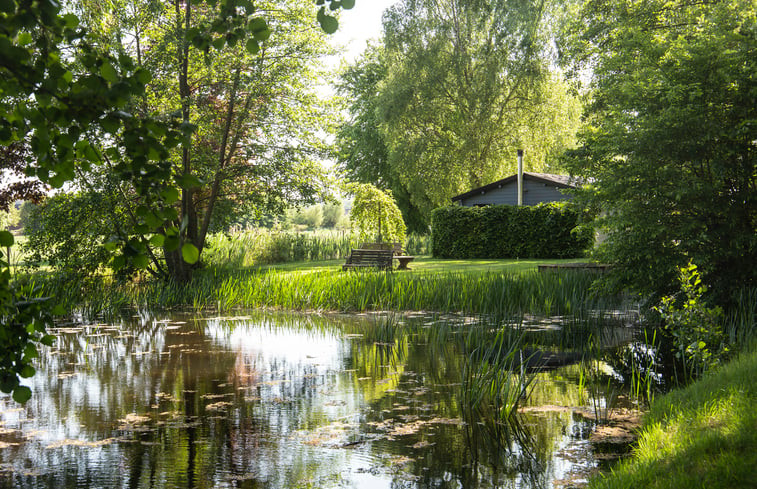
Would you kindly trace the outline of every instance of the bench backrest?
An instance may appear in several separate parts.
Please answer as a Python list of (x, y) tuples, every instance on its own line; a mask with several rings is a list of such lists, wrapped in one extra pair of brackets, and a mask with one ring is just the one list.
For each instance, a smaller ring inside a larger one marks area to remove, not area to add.
[(377, 266), (392, 266), (393, 251), (389, 250), (352, 249), (350, 255), (347, 260), (347, 264), (374, 264)]
[(361, 243), (361, 249), (366, 250), (390, 250), (395, 255), (400, 255), (404, 254), (402, 247), (402, 243), (396, 242), (392, 243)]

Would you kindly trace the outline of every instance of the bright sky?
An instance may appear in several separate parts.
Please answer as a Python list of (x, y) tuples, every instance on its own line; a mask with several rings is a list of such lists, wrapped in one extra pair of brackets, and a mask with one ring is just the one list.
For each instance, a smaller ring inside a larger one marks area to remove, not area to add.
[(340, 16), (339, 30), (332, 36), (335, 43), (346, 45), (347, 51), (343, 58), (347, 61), (352, 61), (365, 49), (367, 40), (380, 37), (382, 30), (381, 18), (384, 10), (398, 2), (398, 0), (356, 0), (354, 8), (349, 10), (342, 10)]

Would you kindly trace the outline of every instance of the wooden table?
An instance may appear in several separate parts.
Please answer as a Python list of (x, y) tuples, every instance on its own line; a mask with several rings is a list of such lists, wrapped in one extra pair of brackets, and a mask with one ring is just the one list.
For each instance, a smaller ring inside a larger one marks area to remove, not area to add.
[(398, 260), (399, 262), (397, 269), (398, 270), (409, 270), (411, 269), (407, 266), (410, 261), (414, 260), (415, 256), (409, 256), (397, 255), (399, 256), (394, 256), (393, 258)]

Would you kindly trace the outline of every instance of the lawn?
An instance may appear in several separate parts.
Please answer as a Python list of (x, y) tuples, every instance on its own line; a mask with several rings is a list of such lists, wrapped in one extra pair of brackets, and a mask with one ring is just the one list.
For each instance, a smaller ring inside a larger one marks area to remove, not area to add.
[[(410, 264), (411, 272), (398, 272), (399, 273), (434, 273), (457, 272), (504, 272), (519, 273), (529, 271), (535, 271), (540, 264), (559, 264), (586, 261), (585, 259), (553, 259), (549, 260), (539, 259), (471, 259), (467, 260), (449, 259), (438, 259), (427, 256), (419, 256)], [(261, 270), (300, 271), (328, 271), (341, 270), (341, 266), (346, 262), (343, 258), (337, 260), (309, 261), (264, 265), (255, 268)]]

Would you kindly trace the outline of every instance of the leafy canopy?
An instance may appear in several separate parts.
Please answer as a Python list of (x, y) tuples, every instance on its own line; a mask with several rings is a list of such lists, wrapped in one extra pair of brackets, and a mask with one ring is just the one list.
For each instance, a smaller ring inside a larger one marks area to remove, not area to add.
[(396, 242), (405, 244), (406, 229), (401, 213), (394, 200), (390, 191), (384, 191), (369, 184), (351, 184), (349, 190), (354, 196), (353, 206), (350, 212), (350, 218), (354, 229), (356, 229), (361, 240), (374, 240), (379, 243)]
[(599, 224), (608, 234), (601, 256), (615, 263), (615, 285), (628, 286), (645, 295), (667, 295), (677, 289), (678, 269), (692, 261), (698, 264), (703, 281), (711, 285), (709, 298), (726, 305), (739, 287), (757, 287), (757, 143), (757, 4), (750, 0), (695, 2), (679, 0), (670, 1), (592, 0), (585, 3), (574, 32), (574, 52), (594, 68), (593, 99), (588, 115), (591, 124), (581, 134), (582, 147), (570, 155), (571, 170), (594, 181), (583, 196), (589, 204), (605, 210)]
[[(28, 153), (26, 172), (59, 189), (78, 173), (102, 165), (114, 179), (128, 183), (129, 192), (143, 200), (134, 216), (136, 236), (117, 233), (116, 244), (120, 244), (120, 264), (144, 265), (151, 238), (161, 241), (169, 253), (181, 248), (184, 259), (192, 261), (199, 259), (199, 250), (191, 243), (181, 243), (186, 229), (173, 205), (179, 200), (178, 188), (191, 189), (197, 180), (172, 173), (171, 151), (183, 142), (185, 147), (195, 127), (184, 114), (155, 117), (141, 111), (134, 101), (145, 96), (145, 87), (154, 77), (130, 51), (104, 52), (98, 48), (73, 13), (62, 13), (60, 4), (52, 0), (5, 0), (0, 2), (0, 145), (6, 147), (20, 143)], [(20, 385), (19, 378), (34, 374), (30, 363), (36, 355), (36, 342), (48, 344), (53, 339), (44, 333), (52, 309), (43, 301), (30, 300), (34, 292), (12, 282), (6, 261), (0, 260), (0, 390), (11, 392), (19, 403), (29, 399), (30, 389)], [(182, 33), (182, 49), (191, 45), (206, 51), (240, 43), (254, 53), (270, 34), (264, 12), (247, 0), (226, 0), (203, 21)], [(339, 25), (327, 11), (353, 7), (354, 0), (316, 0), (319, 10), (317, 18), (325, 32), (333, 32)], [(13, 238), (8, 232), (0, 232), (0, 246), (10, 246)], [(177, 9), (190, 7), (190, 2), (176, 2)], [(209, 8), (219, 4), (212, 0), (206, 4)], [(157, 232), (149, 238), (149, 230)]]

